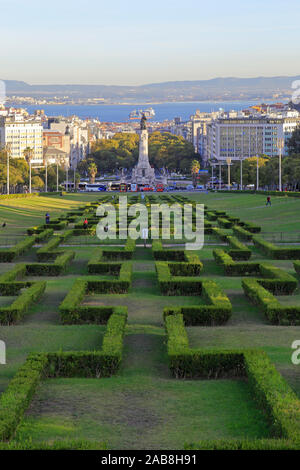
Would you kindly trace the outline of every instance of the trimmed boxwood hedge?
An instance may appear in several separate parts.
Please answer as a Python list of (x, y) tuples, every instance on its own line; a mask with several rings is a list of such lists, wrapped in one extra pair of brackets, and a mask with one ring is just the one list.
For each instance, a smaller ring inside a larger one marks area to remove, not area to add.
[(184, 448), (186, 450), (236, 450), (240, 451), (255, 450), (271, 450), (275, 451), (282, 450), (300, 450), (300, 443), (285, 439), (255, 439), (251, 440), (243, 439), (221, 439), (219, 440), (204, 440), (198, 441), (194, 443), (185, 443)]
[(53, 264), (47, 263), (26, 263), (26, 274), (33, 276), (58, 276), (64, 273), (72, 261), (75, 257), (75, 252), (71, 251), (66, 251), (59, 255), (58, 255)]
[[(9, 325), (14, 324), (21, 320), (27, 312), (30, 306), (39, 299), (45, 290), (46, 286), (46, 282), (42, 281), (27, 283), (28, 286), (26, 290), (19, 295), (16, 300), (14, 300), (10, 306), (4, 307), (0, 307), (0, 324), (5, 325)], [(19, 285), (21, 289), (21, 287), (25, 287), (24, 283), (20, 283)], [(12, 283), (14, 288), (15, 290), (16, 286), (15, 283)]]
[(230, 254), (221, 249), (213, 249), (213, 255), (218, 265), (222, 266), (226, 275), (231, 276), (235, 276), (258, 275), (260, 274), (259, 267), (259, 263), (251, 262), (235, 262), (230, 255)]
[(277, 247), (277, 246), (270, 242), (266, 241), (262, 238), (258, 236), (253, 236), (253, 243), (266, 254), (272, 258), (281, 260), (290, 259), (300, 259), (300, 247), (294, 246)]
[(23, 254), (27, 251), (34, 245), (36, 240), (34, 235), (29, 237), (27, 237), (23, 240), (18, 243), (13, 247), (6, 249), (0, 250), (0, 262), (11, 262), (15, 260), (15, 259)]
[(108, 248), (103, 249), (99, 250), (99, 253), (97, 257), (99, 261), (99, 262), (119, 260), (128, 260), (132, 259), (134, 253), (136, 248), (136, 241), (132, 239), (128, 238), (125, 245), (123, 249), (118, 249), (112, 250)]
[(227, 218), (219, 217), (217, 220), (218, 223), (220, 227), (227, 229), (228, 229), (232, 228), (233, 224), (233, 222)]
[(252, 253), (250, 249), (235, 237), (233, 236), (227, 236), (227, 240), (230, 246), (230, 250), (228, 252), (231, 257), (235, 260), (246, 260), (246, 261), (250, 259)]
[(36, 243), (40, 243), (46, 240), (47, 240), (53, 235), (54, 231), (52, 228), (49, 228), (40, 233), (35, 235), (35, 241)]
[(90, 293), (127, 293), (131, 284), (132, 266), (129, 262), (125, 262), (119, 265), (119, 278), (110, 280), (98, 278), (77, 279), (60, 305), (59, 310), (62, 323), (87, 323), (92, 317), (94, 322), (103, 323), (110, 312), (110, 307), (86, 306), (82, 306), (81, 303), (86, 295)]
[(214, 235), (222, 241), (225, 242), (227, 242), (228, 232), (227, 232), (224, 230), (217, 227), (212, 227), (212, 234)]
[(294, 261), (293, 266), (294, 264), (294, 268), (298, 275), (299, 273), (300, 275), (300, 260), (296, 260), (298, 261)]
[(266, 317), (270, 322), (271, 324), (278, 325), (300, 325), (300, 306), (285, 305), (281, 305), (274, 295), (262, 285), (267, 280), (253, 279), (242, 279), (242, 285), (245, 295), (255, 304), (261, 307)]
[(17, 441), (5, 442), (0, 442), (0, 451), (11, 450), (18, 451), (47, 450), (56, 450), (54, 451), (63, 450), (108, 450), (107, 444), (104, 442), (95, 442), (87, 440), (57, 440), (59, 441), (47, 442), (37, 442), (27, 441), (21, 442)]
[(202, 280), (201, 285), (201, 290), (197, 295), (201, 295), (207, 305), (199, 305), (183, 307), (165, 307), (163, 313), (164, 318), (170, 315), (182, 314), (184, 320), (187, 325), (200, 325), (204, 326), (223, 325), (230, 319), (232, 312), (232, 306), (227, 296), (213, 280)]
[[(199, 277), (193, 277), (193, 275), (179, 275), (173, 276), (171, 270), (175, 263), (169, 263), (165, 261), (158, 261), (155, 263), (156, 271), (158, 276), (158, 280), (161, 292), (164, 295), (189, 295), (193, 294), (198, 295), (201, 290), (201, 281)], [(192, 268), (187, 267), (187, 263), (181, 263), (186, 264), (185, 269), (187, 270)], [(189, 271), (183, 271), (184, 268), (181, 268), (181, 273)]]
[(237, 237), (242, 239), (246, 241), (252, 241), (253, 237), (253, 233), (246, 229), (238, 225), (234, 225), (233, 228), (232, 227), (234, 233)]
[(122, 312), (114, 313), (109, 318), (104, 336), (101, 350), (92, 352), (86, 351), (47, 353), (38, 353), (30, 354), (27, 359), (10, 382), (7, 388), (0, 396), (0, 440), (5, 441), (11, 439), (14, 435), (24, 413), (28, 407), (35, 392), (42, 379), (49, 377), (108, 377), (114, 374), (118, 369), (122, 360), (123, 340), (127, 318), (127, 313), (124, 309)]
[(165, 316), (165, 324), (167, 336), (167, 350), (171, 372), (177, 378), (197, 378), (214, 379), (223, 377), (246, 376), (256, 401), (266, 414), (270, 422), (272, 435), (276, 437), (291, 441), (292, 446), (300, 444), (300, 401), (296, 395), (273, 365), (264, 351), (256, 350), (224, 350), (190, 349), (182, 315), (181, 314)]
[(176, 261), (187, 262), (186, 256), (186, 252), (183, 250), (168, 249), (164, 249), (161, 241), (159, 240), (153, 240), (152, 245), (152, 252), (155, 260), (166, 261)]

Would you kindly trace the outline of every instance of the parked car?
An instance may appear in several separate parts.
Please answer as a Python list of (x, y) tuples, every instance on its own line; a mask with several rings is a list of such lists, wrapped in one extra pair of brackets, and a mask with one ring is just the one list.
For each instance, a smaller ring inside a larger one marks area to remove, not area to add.
[(194, 190), (194, 186), (192, 185), (187, 185), (186, 190), (190, 191)]
[(168, 186), (167, 188), (166, 186), (166, 191), (174, 191), (176, 188), (173, 186)]

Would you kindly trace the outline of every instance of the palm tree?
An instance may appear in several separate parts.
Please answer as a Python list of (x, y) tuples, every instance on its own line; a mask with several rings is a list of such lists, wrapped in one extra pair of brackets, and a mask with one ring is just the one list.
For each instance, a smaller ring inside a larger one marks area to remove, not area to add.
[(32, 148), (28, 147), (26, 147), (23, 152), (25, 160), (26, 160), (28, 164), (29, 164), (32, 158), (33, 150)]
[(193, 182), (193, 186), (196, 187), (197, 182), (196, 178), (198, 173), (199, 173), (200, 168), (200, 164), (198, 160), (193, 160), (191, 164), (191, 170)]
[(97, 165), (93, 162), (89, 164), (88, 168), (88, 172), (90, 179), (90, 183), (92, 183), (92, 185), (95, 181), (95, 178), (98, 172)]

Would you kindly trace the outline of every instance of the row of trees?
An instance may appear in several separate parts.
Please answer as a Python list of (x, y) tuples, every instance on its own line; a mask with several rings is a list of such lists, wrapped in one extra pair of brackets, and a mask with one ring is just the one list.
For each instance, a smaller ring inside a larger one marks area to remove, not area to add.
[[(266, 187), (269, 189), (277, 189), (279, 181), (279, 159), (275, 157), (259, 157), (258, 161), (259, 175), (259, 187)], [(293, 155), (282, 158), (282, 185), (289, 190), (296, 190), (300, 189), (300, 155)], [(250, 184), (256, 185), (257, 171), (257, 156), (243, 160), (242, 166), (243, 187)], [(231, 168), (231, 181), (240, 184), (241, 166), (239, 162), (233, 161)], [(227, 183), (227, 165), (225, 164), (222, 168), (222, 178), (223, 182)], [(219, 172), (217, 167), (215, 175), (218, 177)]]
[[(25, 187), (29, 188), (29, 164), (26, 158), (26, 154), (23, 158), (18, 159), (14, 158), (9, 158), (10, 187), (22, 190)], [(42, 190), (45, 188), (46, 172), (45, 168), (36, 169), (32, 166), (32, 188)], [(5, 149), (0, 149), (0, 187), (6, 187), (7, 181), (7, 153)], [(56, 165), (48, 165), (47, 174), (48, 188), (54, 190), (56, 189), (57, 173), (57, 169)], [(58, 171), (59, 183), (65, 180), (66, 175), (64, 168), (59, 166)]]
[[(86, 174), (90, 173), (89, 167), (93, 162), (97, 167), (98, 171), (102, 172), (113, 172), (119, 169), (130, 169), (137, 163), (139, 151), (138, 146), (140, 137), (136, 134), (126, 133), (117, 133), (111, 140), (101, 139), (94, 143), (90, 157), (87, 161), (80, 162), (80, 170)], [(177, 171), (186, 172), (190, 170), (192, 162), (196, 155), (194, 149), (193, 145), (181, 137), (166, 133), (155, 132), (149, 135), (149, 156), (150, 164), (159, 169), (166, 168), (170, 171)]]

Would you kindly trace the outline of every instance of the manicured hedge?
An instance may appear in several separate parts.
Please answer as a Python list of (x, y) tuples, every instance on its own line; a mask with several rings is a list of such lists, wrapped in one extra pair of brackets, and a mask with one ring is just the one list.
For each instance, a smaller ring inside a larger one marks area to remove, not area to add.
[(15, 266), (10, 270), (0, 276), (0, 291), (2, 292), (1, 288), (2, 284), (6, 284), (6, 283), (14, 281), (18, 279), (22, 279), (26, 274), (26, 266), (23, 262), (22, 264), (18, 264)]
[(4, 441), (10, 439), (14, 436), (17, 427), (25, 411), (28, 407), (33, 396), (44, 374), (45, 367), (47, 362), (47, 358), (45, 354), (36, 354), (34, 355), (30, 355), (14, 377), (9, 383), (7, 388), (0, 396), (0, 440)]
[(234, 225), (233, 227), (233, 231), (236, 236), (246, 241), (252, 241), (253, 235), (250, 231), (238, 225)]
[(269, 256), (274, 259), (278, 259), (282, 260), (289, 259), (300, 259), (300, 247), (294, 246), (278, 247), (272, 243), (266, 241), (262, 238), (258, 236), (253, 236), (253, 242), (255, 246), (256, 246)]
[(252, 233), (257, 233), (261, 232), (261, 227), (249, 222), (245, 222), (241, 223), (241, 222), (237, 225), (242, 225), (245, 229), (246, 230)]
[(227, 229), (228, 229), (232, 228), (233, 224), (233, 222), (228, 219), (220, 217), (217, 220), (220, 227)]
[(213, 255), (218, 265), (222, 266), (226, 275), (231, 276), (242, 276), (251, 275), (251, 276), (260, 274), (259, 267), (259, 263), (243, 262), (238, 263), (233, 260), (230, 254), (221, 249), (213, 249)]
[(291, 197), (300, 197), (300, 192), (292, 191), (276, 191), (270, 190), (272, 191), (252, 190), (233, 190), (235, 191), (229, 190), (214, 190), (215, 192), (228, 193), (234, 194), (233, 193), (237, 194), (241, 194), (241, 193), (249, 195), (250, 194), (259, 194), (267, 196)]
[(38, 234), (35, 235), (35, 242), (38, 243), (42, 242), (43, 241), (47, 240), (52, 236), (54, 232), (53, 228), (49, 228), (43, 231)]
[(28, 275), (35, 276), (58, 276), (64, 273), (71, 262), (75, 257), (75, 252), (70, 251), (62, 253), (58, 256), (52, 264), (48, 263), (30, 263), (26, 264), (26, 271)]
[(161, 241), (159, 240), (153, 240), (152, 245), (152, 252), (155, 260), (166, 261), (179, 261), (184, 262), (186, 261), (185, 252), (184, 250), (166, 249), (164, 249)]
[(222, 241), (225, 242), (227, 242), (228, 232), (227, 232), (224, 230), (217, 227), (212, 227), (212, 234), (214, 235)]
[(209, 221), (213, 221), (217, 220), (218, 216), (213, 212), (215, 211), (205, 211), (205, 216)]
[(201, 290), (199, 293), (205, 301), (206, 305), (199, 305), (183, 307), (165, 307), (163, 313), (165, 320), (167, 316), (172, 315), (182, 314), (184, 321), (186, 325), (203, 325), (208, 326), (225, 324), (231, 316), (232, 312), (232, 306), (227, 296), (214, 281), (208, 280), (202, 280), (201, 286)]
[(87, 440), (57, 440), (59, 441), (47, 442), (18, 441), (4, 442), (0, 442), (0, 451), (10, 450), (17, 451), (26, 451), (41, 450), (45, 451), (52, 450), (58, 451), (65, 450), (80, 450), (84, 451), (89, 450), (107, 450), (108, 448), (106, 442), (95, 442)]
[(46, 282), (42, 281), (32, 283), (25, 291), (20, 294), (17, 298), (10, 306), (4, 307), (0, 307), (0, 324), (5, 325), (15, 324), (22, 319), (27, 312), (30, 306), (39, 299), (45, 290), (46, 286)]
[(111, 307), (83, 306), (81, 304), (87, 294), (92, 293), (126, 293), (131, 285), (132, 266), (129, 262), (125, 262), (120, 265), (119, 278), (110, 280), (106, 279), (93, 278), (81, 279), (77, 279), (60, 305), (59, 310), (62, 323), (85, 323), (92, 318), (94, 318), (95, 323), (97, 318), (99, 323), (105, 322), (106, 317), (109, 313)]
[(127, 260), (132, 259), (134, 253), (136, 248), (136, 241), (132, 239), (128, 238), (125, 245), (123, 249), (118, 249), (112, 250), (108, 248), (104, 249), (99, 252), (99, 256), (98, 258), (99, 262), (106, 260), (112, 261), (115, 260)]
[(120, 264), (120, 269), (119, 273), (118, 278), (107, 279), (107, 277), (101, 279), (101, 276), (97, 278), (89, 277), (88, 280), (88, 292), (103, 293), (127, 293), (131, 286), (132, 280), (132, 265), (130, 261), (125, 261)]
[(23, 254), (31, 248), (35, 243), (35, 236), (30, 236), (21, 241), (13, 247), (10, 248), (5, 250), (0, 250), (0, 262), (11, 262), (15, 259)]
[(258, 404), (266, 413), (271, 423), (273, 436), (289, 440), (293, 443), (300, 443), (300, 400), (285, 381), (270, 361), (266, 353), (259, 350), (222, 350), (190, 349), (182, 315), (170, 315), (165, 318), (165, 324), (168, 342), (167, 346), (170, 368), (173, 375), (177, 378), (201, 378), (212, 379), (231, 376), (246, 376), (254, 397)]
[(294, 261), (293, 266), (294, 264), (294, 268), (298, 275), (299, 273), (300, 275), (300, 260), (296, 260), (298, 261)]
[(6, 199), (26, 198), (31, 198), (39, 195), (39, 193), (18, 193), (14, 194), (4, 194), (0, 195), (0, 198), (1, 200)]
[(41, 380), (46, 377), (108, 377), (114, 374), (118, 369), (122, 359), (123, 341), (128, 313), (124, 311), (112, 314), (108, 320), (101, 350), (92, 352), (68, 352), (46, 353), (36, 353), (29, 355), (26, 361), (16, 374), (0, 397), (0, 440), (4, 441), (12, 438)]
[(67, 227), (68, 223), (68, 220), (65, 220), (55, 219), (48, 224), (42, 224), (38, 226), (31, 227), (27, 229), (27, 233), (28, 235), (32, 235), (39, 234), (44, 231), (50, 229), (57, 231), (59, 231), (63, 230)]
[(194, 443), (185, 443), (184, 448), (186, 450), (226, 450), (230, 451), (235, 450), (241, 451), (254, 450), (269, 450), (273, 451), (284, 450), (300, 450), (300, 443), (289, 440), (283, 439), (255, 439), (251, 440), (243, 439), (221, 439), (219, 440), (204, 440), (198, 441)]
[(245, 294), (253, 303), (261, 307), (266, 317), (272, 325), (300, 325), (300, 306), (285, 305), (281, 305), (274, 295), (261, 284), (266, 280), (252, 279), (243, 279), (242, 284)]
[[(158, 276), (158, 280), (161, 292), (164, 295), (189, 295), (193, 294), (198, 295), (201, 291), (201, 282), (200, 278), (195, 277), (187, 275), (176, 276), (172, 275), (172, 271), (171, 270), (174, 265), (174, 263), (171, 263), (171, 269), (168, 262), (164, 261), (159, 261), (155, 263), (156, 271)], [(191, 269), (186, 266), (185, 268), (186, 270)]]
[(236, 237), (232, 236), (227, 236), (227, 242), (228, 240), (230, 246), (229, 255), (235, 260), (249, 260), (251, 256), (252, 253), (250, 249), (237, 239)]

